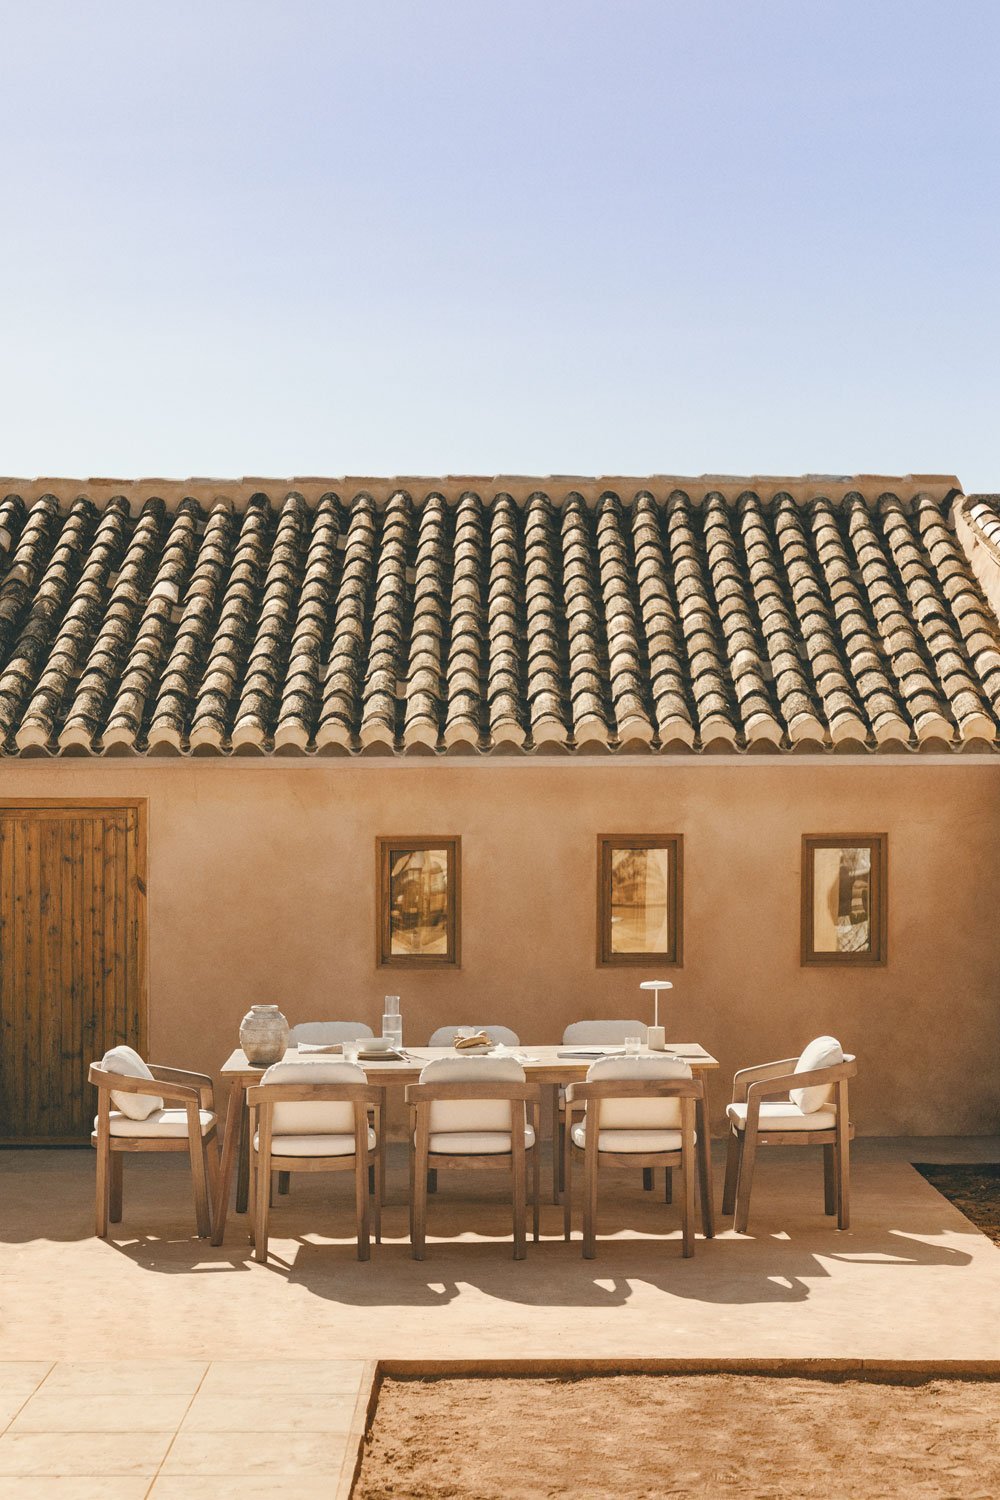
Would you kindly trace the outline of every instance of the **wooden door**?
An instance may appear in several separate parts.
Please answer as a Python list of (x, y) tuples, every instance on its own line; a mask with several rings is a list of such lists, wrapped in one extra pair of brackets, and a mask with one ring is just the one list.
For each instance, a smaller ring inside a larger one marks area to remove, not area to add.
[(144, 1052), (146, 1032), (145, 977), (145, 848), (144, 803), (92, 803), (0, 804), (0, 1143), (68, 1144), (89, 1140), (94, 1114), (94, 1092), (86, 1082), (88, 1065), (113, 1044), (125, 1042)]

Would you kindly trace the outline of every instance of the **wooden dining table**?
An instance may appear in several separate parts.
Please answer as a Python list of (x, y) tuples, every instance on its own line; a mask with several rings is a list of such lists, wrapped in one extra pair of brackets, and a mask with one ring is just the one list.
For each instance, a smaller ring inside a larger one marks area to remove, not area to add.
[[(235, 1170), (236, 1174), (236, 1212), (246, 1213), (249, 1193), (250, 1159), (249, 1112), (246, 1101), (246, 1089), (258, 1081), (267, 1069), (249, 1063), (242, 1049), (235, 1048), (221, 1068), (221, 1078), (230, 1082), (217, 1195), (213, 1208), (212, 1244), (222, 1244)], [(606, 1055), (623, 1055), (619, 1047), (525, 1046), (503, 1048), (500, 1054), (521, 1061), (528, 1082), (550, 1086), (556, 1127), (558, 1090), (567, 1084), (584, 1080), (596, 1052)], [(669, 1043), (666, 1054), (684, 1060), (703, 1087), (696, 1104), (697, 1154), (702, 1225), (706, 1239), (714, 1236), (714, 1215), (712, 1202), (707, 1074), (719, 1068), (718, 1061), (698, 1043)], [(393, 1089), (417, 1082), (424, 1066), (435, 1059), (464, 1055), (449, 1047), (404, 1048), (405, 1060), (359, 1061), (369, 1083)], [(281, 1060), (289, 1064), (333, 1060), (328, 1052), (289, 1047)]]

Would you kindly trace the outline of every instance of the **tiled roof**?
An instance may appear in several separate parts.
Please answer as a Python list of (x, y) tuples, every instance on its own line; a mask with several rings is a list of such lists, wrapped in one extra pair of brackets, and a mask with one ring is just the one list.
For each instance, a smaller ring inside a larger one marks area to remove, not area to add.
[[(255, 493), (247, 499), (73, 499), (5, 497), (0, 504), (0, 738), (7, 753), (297, 753), (899, 750), (988, 747), (996, 740), (1000, 702), (1000, 630), (952, 524), (954, 493), (853, 489), (846, 483), (683, 489), (658, 480), (615, 493), (555, 482), (517, 494), (426, 483), (391, 492)], [(977, 497), (983, 526), (1000, 525), (987, 497)]]

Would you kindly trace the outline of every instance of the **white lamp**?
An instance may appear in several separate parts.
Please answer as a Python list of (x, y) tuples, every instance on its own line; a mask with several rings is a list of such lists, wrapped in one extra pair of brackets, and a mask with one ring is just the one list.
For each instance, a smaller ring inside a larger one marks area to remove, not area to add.
[(665, 1051), (665, 1029), (659, 1022), (658, 1009), (659, 995), (660, 991), (673, 989), (672, 982), (658, 980), (642, 981), (639, 987), (644, 991), (654, 991), (654, 1023), (652, 1027), (647, 1028), (647, 1046), (652, 1051)]

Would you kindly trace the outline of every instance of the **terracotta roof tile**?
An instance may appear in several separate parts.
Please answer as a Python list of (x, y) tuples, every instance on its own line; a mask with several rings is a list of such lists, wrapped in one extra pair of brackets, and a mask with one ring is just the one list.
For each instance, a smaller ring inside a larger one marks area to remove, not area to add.
[[(995, 743), (1000, 709), (1000, 630), (943, 500), (927, 494), (798, 493), (709, 488), (698, 494), (654, 482), (627, 492), (568, 485), (485, 493), (444, 483), (421, 491), (249, 494), (238, 509), (231, 499), (146, 500), (135, 515), (127, 499), (0, 498), (0, 736), (6, 753), (367, 753), (823, 750), (981, 748)], [(984, 538), (1000, 537), (1000, 511), (982, 498), (961, 502)]]

